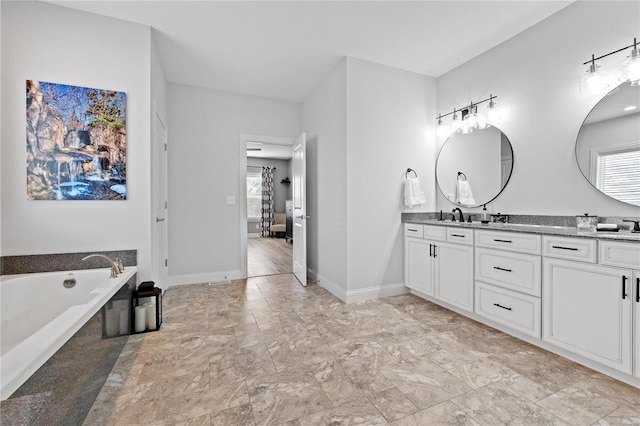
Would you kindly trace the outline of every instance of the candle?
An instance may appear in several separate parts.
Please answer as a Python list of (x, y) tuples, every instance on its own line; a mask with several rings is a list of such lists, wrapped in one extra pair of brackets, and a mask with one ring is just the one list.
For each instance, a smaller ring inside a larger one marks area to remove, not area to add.
[(147, 326), (149, 330), (155, 330), (156, 328), (156, 305), (152, 303), (150, 303), (146, 305), (147, 322)]
[(136, 306), (135, 309), (135, 332), (141, 332), (145, 330), (146, 326), (146, 307), (144, 306)]

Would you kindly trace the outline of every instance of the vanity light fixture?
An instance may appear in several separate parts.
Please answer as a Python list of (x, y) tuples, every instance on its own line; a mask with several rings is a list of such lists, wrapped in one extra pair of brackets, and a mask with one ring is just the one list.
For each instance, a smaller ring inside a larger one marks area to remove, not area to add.
[(582, 64), (588, 66), (586, 73), (580, 80), (580, 92), (597, 92), (609, 87), (609, 80), (606, 72), (600, 70), (600, 66), (596, 61), (614, 54), (631, 49), (627, 59), (618, 67), (618, 80), (622, 82), (630, 81), (632, 86), (640, 86), (640, 50), (638, 47), (637, 38), (634, 38), (633, 44), (597, 57), (593, 53), (591, 59)]
[[(490, 127), (490, 123), (494, 123), (500, 120), (501, 116), (499, 109), (494, 101), (498, 97), (491, 94), (489, 98), (476, 102), (471, 102), (469, 106), (464, 108), (458, 109), (454, 108), (453, 112), (442, 115), (438, 113), (437, 120), (439, 133), (447, 136), (447, 125), (443, 122), (442, 118), (447, 116), (452, 115), (451, 129), (451, 133), (459, 131), (465, 134), (470, 133), (477, 129), (485, 129)], [(488, 102), (486, 108), (478, 115), (478, 105)]]

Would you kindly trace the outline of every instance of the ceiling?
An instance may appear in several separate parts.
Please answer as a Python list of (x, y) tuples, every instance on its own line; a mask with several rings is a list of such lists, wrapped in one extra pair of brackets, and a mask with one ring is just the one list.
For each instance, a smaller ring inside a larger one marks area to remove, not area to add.
[(437, 77), (510, 38), (572, 3), (568, 1), (340, 1), (202, 1), (47, 1), (56, 4), (147, 25), (152, 27), (166, 78), (170, 82), (227, 91), (301, 102), (345, 55), (433, 77)]

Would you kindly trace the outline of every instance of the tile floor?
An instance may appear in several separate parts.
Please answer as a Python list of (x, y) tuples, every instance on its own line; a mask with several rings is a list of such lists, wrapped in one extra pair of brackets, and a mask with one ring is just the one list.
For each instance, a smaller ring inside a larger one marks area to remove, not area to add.
[(356, 304), (345, 305), (318, 285), (300, 286), (291, 274), (254, 278), (218, 286), (194, 285), (170, 288), (164, 296), (164, 322), (160, 331), (131, 337), (84, 423), (88, 425), (388, 425), (589, 425), (640, 424), (640, 391), (409, 294)]

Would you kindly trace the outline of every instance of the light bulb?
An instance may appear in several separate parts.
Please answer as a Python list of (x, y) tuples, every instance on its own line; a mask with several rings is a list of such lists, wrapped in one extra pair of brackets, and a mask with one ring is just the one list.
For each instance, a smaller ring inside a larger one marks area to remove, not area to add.
[(473, 126), (471, 122), (468, 118), (470, 116), (467, 116), (463, 121), (461, 126), (460, 129), (463, 134), (467, 134), (473, 132)]
[(451, 131), (448, 125), (444, 123), (440, 123), (442, 124), (438, 124), (437, 129), (438, 135), (443, 136), (448, 136)]
[(485, 129), (490, 127), (490, 126), (487, 122), (486, 115), (483, 111), (483, 113), (477, 115), (477, 128), (480, 129)]
[(465, 118), (465, 122), (466, 121), (468, 126), (472, 129), (477, 128), (477, 116), (476, 114), (473, 106), (469, 107), (469, 112)]
[(640, 86), (640, 54), (638, 49), (634, 48), (631, 52), (627, 60), (626, 60), (621, 64), (619, 73), (618, 80), (624, 82), (629, 80), (632, 86)]
[(487, 106), (485, 110), (485, 115), (487, 123), (495, 123), (501, 120), (502, 116), (502, 112), (498, 106), (493, 100), (493, 97)]
[(580, 83), (580, 91), (589, 93), (590, 92), (597, 92), (603, 90), (609, 86), (605, 73), (599, 70), (599, 66), (593, 60), (589, 65), (589, 67), (585, 75), (581, 78)]
[(455, 110), (454, 108), (454, 111), (451, 124), (451, 131), (454, 132), (455, 132), (461, 128), (462, 124), (460, 119)]

